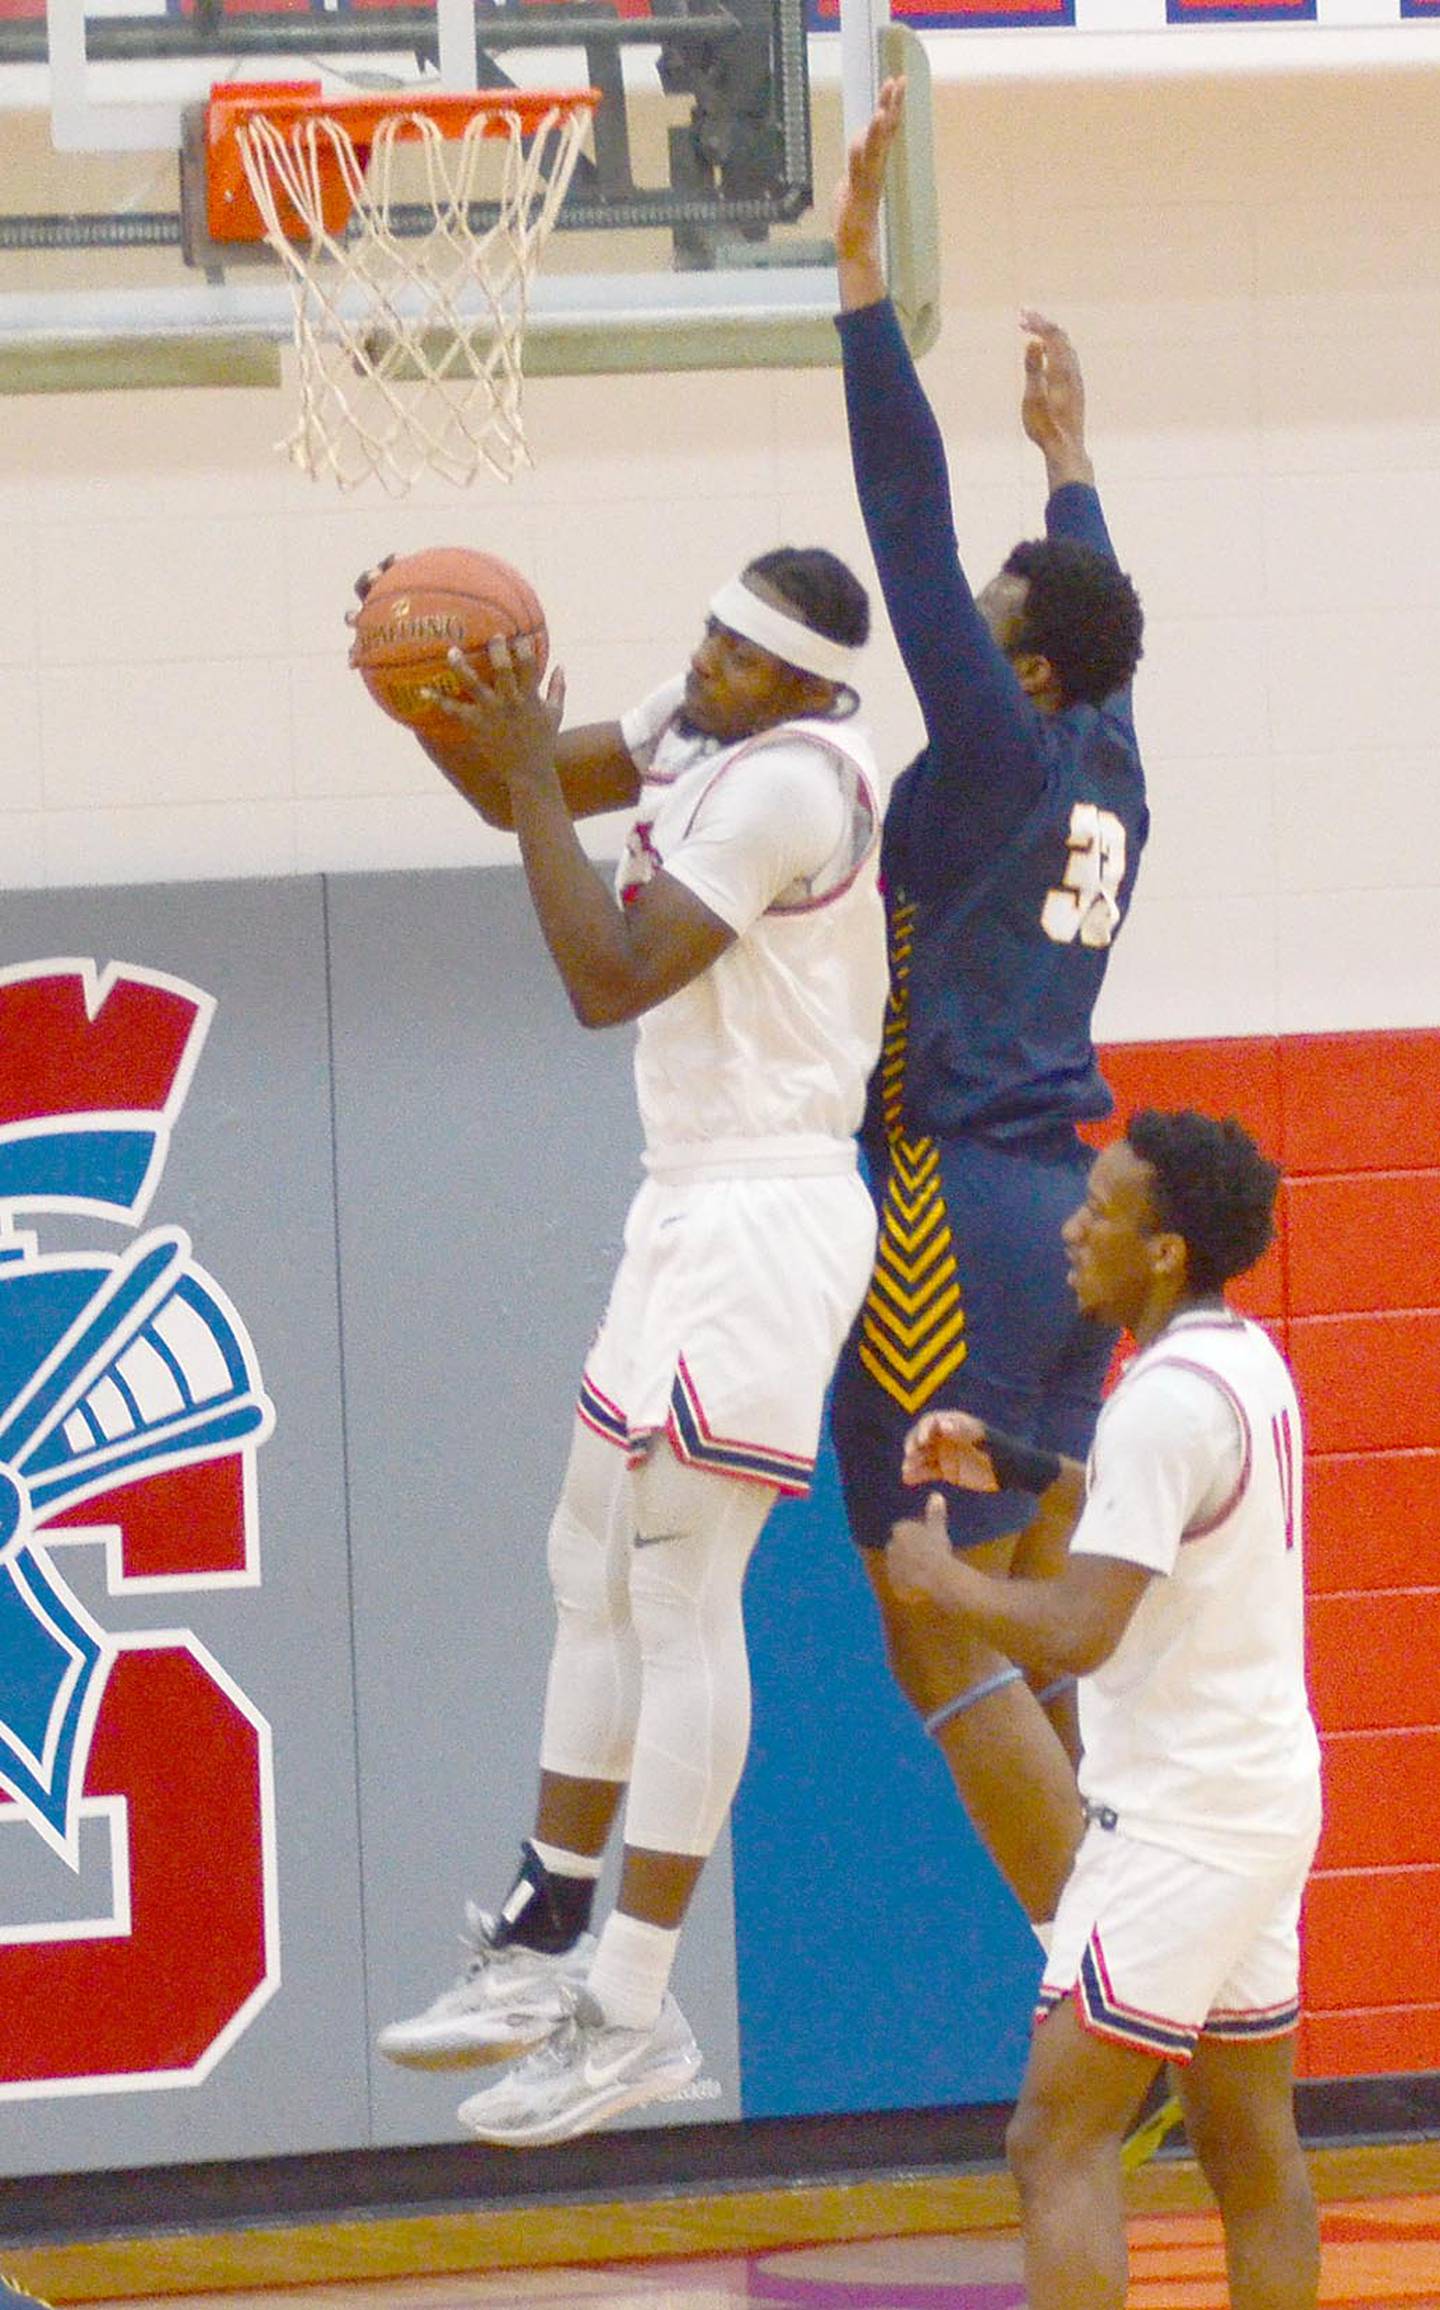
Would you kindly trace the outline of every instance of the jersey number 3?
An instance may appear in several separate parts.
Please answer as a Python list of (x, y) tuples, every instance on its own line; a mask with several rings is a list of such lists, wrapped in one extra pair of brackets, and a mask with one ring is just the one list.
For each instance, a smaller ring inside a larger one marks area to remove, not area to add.
[(1072, 808), (1067, 842), (1068, 856), (1062, 884), (1048, 892), (1041, 915), (1042, 929), (1056, 943), (1079, 943), (1090, 948), (1108, 947), (1117, 931), (1122, 913), (1117, 896), (1125, 874), (1126, 840), (1124, 825), (1114, 814), (1092, 803), (1078, 801)]

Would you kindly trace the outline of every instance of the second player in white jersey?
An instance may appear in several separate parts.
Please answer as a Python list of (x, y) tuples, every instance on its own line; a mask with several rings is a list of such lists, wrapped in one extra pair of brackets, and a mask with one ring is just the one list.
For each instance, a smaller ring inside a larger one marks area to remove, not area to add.
[(1219, 1308), (1181, 1313), (1133, 1360), (1103, 1412), (1090, 1458), (1085, 1507), (1070, 1543), (1071, 1554), (1120, 1559), (1154, 1572), (1115, 1650), (1080, 1683), (1081, 1794), (1115, 1812), (1129, 1833), (1233, 1868), (1314, 1837), (1319, 1821), (1319, 1749), (1305, 1691), (1300, 1414), (1289, 1370), (1261, 1326)]
[(906, 1480), (1029, 1489), (1043, 1514), (1073, 1525), (1066, 1562), (1048, 1577), (994, 1579), (951, 1553), (940, 1492), (893, 1541), (894, 1575), (1033, 1673), (1078, 1672), (1086, 1827), (1053, 1919), (1029, 2060), (1006, 2145), (1020, 2196), (1030, 2310), (1122, 2310), (1127, 2290), (1120, 2152), (1123, 2135), (1162, 2060), (1172, 2065), (1192, 2147), (1220, 2203), (1234, 2301), (1313, 2310), (1318, 2296), (1318, 2223), (1293, 2114), (1293, 2039), (1300, 2013), (1300, 1900), (1320, 1827), (1319, 1748), (1304, 1681), (1299, 1408), (1287, 1369), (1262, 1330), (1225, 1308), (1224, 1285), (1255, 1263), (1270, 1239), (1279, 1175), (1236, 1122), (1145, 1111), (1093, 1164), (1084, 1203), (1064, 1226), (1070, 1285), (1080, 1307), (1130, 1331), (1140, 1349), (1101, 1416), (1088, 1471), (953, 1411), (928, 1415), (907, 1440)]

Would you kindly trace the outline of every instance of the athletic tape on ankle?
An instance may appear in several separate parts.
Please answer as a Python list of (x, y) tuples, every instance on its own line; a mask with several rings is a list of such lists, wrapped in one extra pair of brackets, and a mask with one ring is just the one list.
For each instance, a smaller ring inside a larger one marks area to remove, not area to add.
[(984, 1437), (984, 1446), (1001, 1489), (1017, 1489), (1039, 1497), (1061, 1476), (1061, 1459), (1057, 1453), (1038, 1449), (1013, 1436), (986, 1425)]
[(542, 1865), (547, 1875), (592, 1880), (598, 1880), (603, 1870), (604, 1856), (586, 1857), (569, 1849), (552, 1845), (532, 1837), (525, 1841)]
[(924, 1728), (927, 1734), (933, 1735), (946, 1724), (990, 1696), (1022, 1679), (1022, 1671), (1014, 1665), (1010, 1665), (943, 1705), (924, 1720)]
[(1058, 1699), (1075, 1685), (1076, 1680), (1073, 1673), (1066, 1673), (1038, 1691), (1035, 1696), (1040, 1705), (1046, 1705)]

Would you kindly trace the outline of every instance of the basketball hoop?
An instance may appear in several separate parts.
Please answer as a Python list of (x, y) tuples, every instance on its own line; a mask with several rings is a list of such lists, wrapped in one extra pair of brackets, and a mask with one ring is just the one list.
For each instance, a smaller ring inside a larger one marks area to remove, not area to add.
[(398, 496), (426, 469), (465, 485), (484, 468), (506, 479), (530, 460), (521, 420), (522, 352), (531, 283), (566, 192), (598, 92), (501, 89), (331, 97), (316, 82), (216, 86), (205, 113), (207, 224), (212, 244), (267, 241), (290, 272), (300, 379), (299, 422), (282, 447), (312, 477), (328, 472), (347, 490), (372, 475)]

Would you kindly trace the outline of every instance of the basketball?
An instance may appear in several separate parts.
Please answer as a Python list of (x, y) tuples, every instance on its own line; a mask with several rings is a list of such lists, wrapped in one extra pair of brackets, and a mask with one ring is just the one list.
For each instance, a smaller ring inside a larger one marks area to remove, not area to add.
[(543, 608), (524, 576), (498, 557), (466, 548), (436, 547), (395, 559), (374, 581), (354, 617), (349, 663), (359, 671), (372, 697), (387, 715), (434, 740), (455, 736), (456, 726), (422, 692), (463, 698), (466, 689), (446, 655), (452, 647), (483, 661), (486, 644), (498, 637), (531, 639), (539, 672), (544, 672), (548, 654), (548, 637)]

